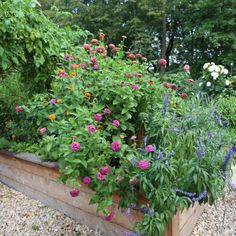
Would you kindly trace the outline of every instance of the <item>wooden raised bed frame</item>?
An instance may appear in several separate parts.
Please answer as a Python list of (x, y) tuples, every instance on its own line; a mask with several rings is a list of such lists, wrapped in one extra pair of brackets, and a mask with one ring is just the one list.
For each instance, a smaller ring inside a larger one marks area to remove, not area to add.
[[(127, 217), (121, 209), (118, 209), (118, 196), (113, 196), (113, 204), (110, 210), (117, 212), (112, 222), (105, 221), (103, 215), (96, 215), (96, 205), (89, 205), (89, 195), (93, 192), (83, 184), (80, 188), (80, 195), (75, 198), (71, 198), (69, 191), (72, 189), (68, 186), (58, 183), (57, 179), (59, 175), (57, 163), (42, 161), (37, 157), (35, 155), (24, 153), (17, 154), (3, 151), (0, 151), (0, 181), (5, 184), (17, 190), (34, 199), (38, 200), (52, 208), (56, 209), (77, 220), (79, 223), (84, 224), (94, 229), (97, 229), (105, 235), (113, 236), (127, 235), (126, 232), (132, 232), (134, 222), (142, 220), (142, 214), (136, 211), (132, 210), (130, 217)], [(185, 211), (176, 213), (166, 231), (165, 236), (189, 236), (202, 212), (204, 207), (196, 204), (195, 206)]]

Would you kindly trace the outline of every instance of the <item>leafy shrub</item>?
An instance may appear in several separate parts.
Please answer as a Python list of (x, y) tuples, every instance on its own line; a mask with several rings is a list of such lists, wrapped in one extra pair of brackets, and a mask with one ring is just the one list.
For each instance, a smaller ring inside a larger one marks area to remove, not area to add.
[[(112, 220), (115, 212), (109, 212), (109, 207), (112, 203), (112, 193), (116, 192), (121, 196), (120, 207), (127, 209), (127, 214), (132, 209), (138, 209), (144, 213), (144, 218), (142, 222), (136, 224), (136, 230), (146, 235), (163, 235), (165, 229), (171, 218), (177, 209), (187, 208), (195, 202), (214, 202), (217, 193), (223, 192), (225, 180), (222, 176), (221, 168), (227, 151), (225, 147), (230, 144), (223, 139), (225, 130), (215, 110), (214, 104), (209, 103), (205, 99), (183, 99), (175, 94), (174, 90), (164, 90), (163, 86), (146, 72), (146, 65), (141, 63), (134, 54), (128, 54), (126, 59), (123, 58), (122, 43), (118, 48), (114, 45), (106, 46), (102, 39), (98, 46), (98, 40), (93, 39), (90, 44), (85, 44), (79, 50), (77, 56), (69, 55), (64, 56), (69, 65), (65, 68), (58, 71), (58, 76), (54, 79), (51, 92), (36, 96), (25, 104), (17, 108), (18, 114), (24, 120), (29, 120), (34, 138), (31, 146), (21, 143), (20, 148), (26, 147), (30, 151), (35, 152), (48, 160), (55, 160), (59, 162), (62, 175), (60, 181), (80, 187), (81, 181), (95, 191), (90, 200), (91, 204), (98, 203), (98, 211), (102, 211), (106, 220)], [(148, 200), (146, 204), (141, 205), (138, 198), (138, 191)], [(79, 195), (78, 189), (74, 189), (70, 193), (73, 198)], [(145, 130), (147, 136), (144, 140), (143, 146), (140, 146)], [(107, 57), (107, 51), (111, 52), (111, 56)]]
[[(9, 1), (0, 1), (0, 76), (3, 77), (10, 74), (13, 71), (20, 72), (22, 80), (29, 90), (34, 91), (39, 91), (50, 86), (51, 77), (50, 76), (60, 61), (61, 53), (67, 50), (72, 51), (79, 41), (81, 37), (85, 37), (88, 33), (80, 30), (72, 32), (70, 29), (61, 29), (55, 24), (47, 18), (40, 12), (35, 9), (37, 1), (29, 0), (9, 0)], [(76, 44), (72, 44), (77, 40)]]
[(234, 129), (236, 129), (236, 97), (234, 96), (230, 96), (224, 97), (220, 96), (218, 100), (217, 106), (218, 104), (218, 110), (221, 115), (223, 120), (228, 121), (230, 127)]
[(235, 94), (235, 81), (234, 77), (231, 78), (228, 74), (230, 73), (229, 72), (225, 67), (221, 65), (217, 65), (214, 63), (205, 63), (203, 67), (203, 76), (200, 78), (199, 83), (199, 87), (206, 93), (211, 96), (211, 95), (215, 96), (221, 94)]

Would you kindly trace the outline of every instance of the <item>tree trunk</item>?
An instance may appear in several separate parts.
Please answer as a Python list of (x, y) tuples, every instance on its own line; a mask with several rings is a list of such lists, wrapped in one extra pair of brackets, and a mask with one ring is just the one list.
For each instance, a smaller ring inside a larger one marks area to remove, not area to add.
[[(161, 43), (161, 58), (166, 59), (166, 34), (167, 30), (166, 23), (166, 14), (164, 14), (162, 20), (162, 36), (161, 40), (162, 38)], [(161, 66), (161, 71), (163, 74), (165, 70), (165, 66)]]

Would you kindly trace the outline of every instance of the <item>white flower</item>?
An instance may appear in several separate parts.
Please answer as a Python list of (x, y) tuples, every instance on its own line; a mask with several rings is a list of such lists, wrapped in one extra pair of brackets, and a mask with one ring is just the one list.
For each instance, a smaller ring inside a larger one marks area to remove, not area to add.
[(227, 71), (229, 70), (225, 68), (223, 71), (224, 74), (227, 75), (229, 71)]
[(209, 72), (213, 72), (219, 69), (218, 68), (214, 63), (213, 65), (211, 65), (208, 69)]
[(203, 69), (207, 69), (207, 68), (210, 64), (211, 63), (206, 63), (203, 65)]
[(216, 72), (220, 72), (221, 69), (220, 66), (216, 66), (215, 69)]
[(228, 86), (232, 83), (231, 82), (230, 80), (226, 80), (225, 83), (226, 86)]
[(211, 75), (215, 81), (219, 76), (219, 73), (217, 72), (212, 72)]
[(207, 82), (206, 85), (208, 87), (212, 86), (211, 85), (211, 82)]

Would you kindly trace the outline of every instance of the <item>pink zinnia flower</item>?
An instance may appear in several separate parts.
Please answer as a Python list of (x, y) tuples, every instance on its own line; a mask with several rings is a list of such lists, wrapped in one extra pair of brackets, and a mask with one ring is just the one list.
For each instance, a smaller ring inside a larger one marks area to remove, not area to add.
[(130, 73), (126, 73), (125, 76), (129, 78), (131, 78), (133, 75)]
[(140, 169), (148, 169), (149, 165), (148, 161), (144, 160), (140, 160), (138, 165)]
[(20, 106), (16, 106), (15, 108), (16, 112), (20, 113), (23, 112), (23, 108)]
[(70, 191), (70, 193), (71, 197), (75, 197), (79, 196), (80, 191), (78, 189), (74, 189)]
[(104, 181), (106, 177), (106, 175), (104, 175), (99, 172), (98, 172), (96, 176), (96, 178), (100, 181)]
[(99, 46), (96, 48), (96, 52), (100, 53), (104, 53), (106, 50), (103, 46)]
[(119, 50), (117, 49), (119, 48), (115, 47), (111, 49), (111, 53), (115, 53)]
[(111, 49), (115, 48), (115, 45), (114, 44), (110, 44), (107, 46)]
[(89, 185), (91, 182), (91, 178), (89, 176), (85, 176), (84, 178), (83, 176), (83, 182), (85, 185)]
[(113, 124), (115, 127), (119, 127), (120, 126), (120, 122), (117, 120), (113, 120)]
[(64, 71), (66, 70), (61, 70), (59, 73), (60, 78), (61, 77), (65, 77), (69, 75)]
[(187, 98), (188, 96), (188, 94), (187, 93), (183, 93), (179, 96), (181, 96), (181, 98)]
[(71, 148), (71, 150), (76, 151), (80, 150), (80, 143), (78, 142), (74, 142), (76, 141), (72, 142), (70, 146)]
[(41, 135), (45, 133), (47, 130), (47, 128), (43, 127), (45, 128), (41, 128), (39, 131), (39, 132)]
[(112, 141), (111, 147), (113, 151), (119, 151), (121, 148), (121, 143), (118, 141), (114, 141), (113, 143)]
[(106, 221), (112, 221), (113, 217), (114, 219), (115, 213), (116, 212), (110, 212), (105, 218)]
[(151, 152), (155, 151), (155, 147), (151, 145), (149, 145), (145, 147), (145, 149), (147, 152)]
[(90, 43), (95, 45), (100, 43), (99, 42), (97, 39), (92, 39), (90, 42)]
[(170, 88), (176, 91), (178, 88), (176, 85), (170, 85)]
[(90, 51), (91, 49), (90, 45), (88, 44), (83, 44), (83, 47), (86, 51)]
[(80, 68), (85, 69), (86, 68), (86, 64), (79, 64)]
[(163, 58), (158, 61), (159, 65), (164, 66), (167, 64), (167, 63), (166, 59)]
[(96, 132), (96, 127), (93, 125), (87, 125), (87, 128), (88, 132), (92, 133), (95, 132)]
[(139, 89), (140, 88), (139, 85), (135, 84), (131, 84), (131, 87), (134, 89)]
[(94, 64), (93, 67), (94, 70), (98, 70), (99, 69), (99, 65), (98, 64)]
[(96, 113), (94, 116), (94, 119), (97, 121), (101, 121), (102, 119), (102, 115), (100, 113)]
[(97, 58), (93, 57), (95, 58), (91, 58), (90, 61), (91, 63), (96, 64), (97, 64), (98, 61)]
[(131, 138), (129, 139), (134, 140), (138, 137), (134, 135), (132, 136), (131, 137)]
[(111, 110), (107, 108), (105, 108), (104, 111), (104, 115), (109, 116), (111, 114)]
[(52, 98), (50, 101), (51, 104), (54, 104), (58, 101), (54, 98)]
[(190, 71), (190, 66), (187, 64), (185, 66), (184, 64), (184, 69), (187, 73), (188, 72)]
[(142, 74), (138, 72), (134, 72), (134, 76), (138, 77), (142, 77)]
[(110, 167), (108, 166), (102, 166), (99, 170), (99, 172), (103, 175), (107, 175), (110, 171)]

